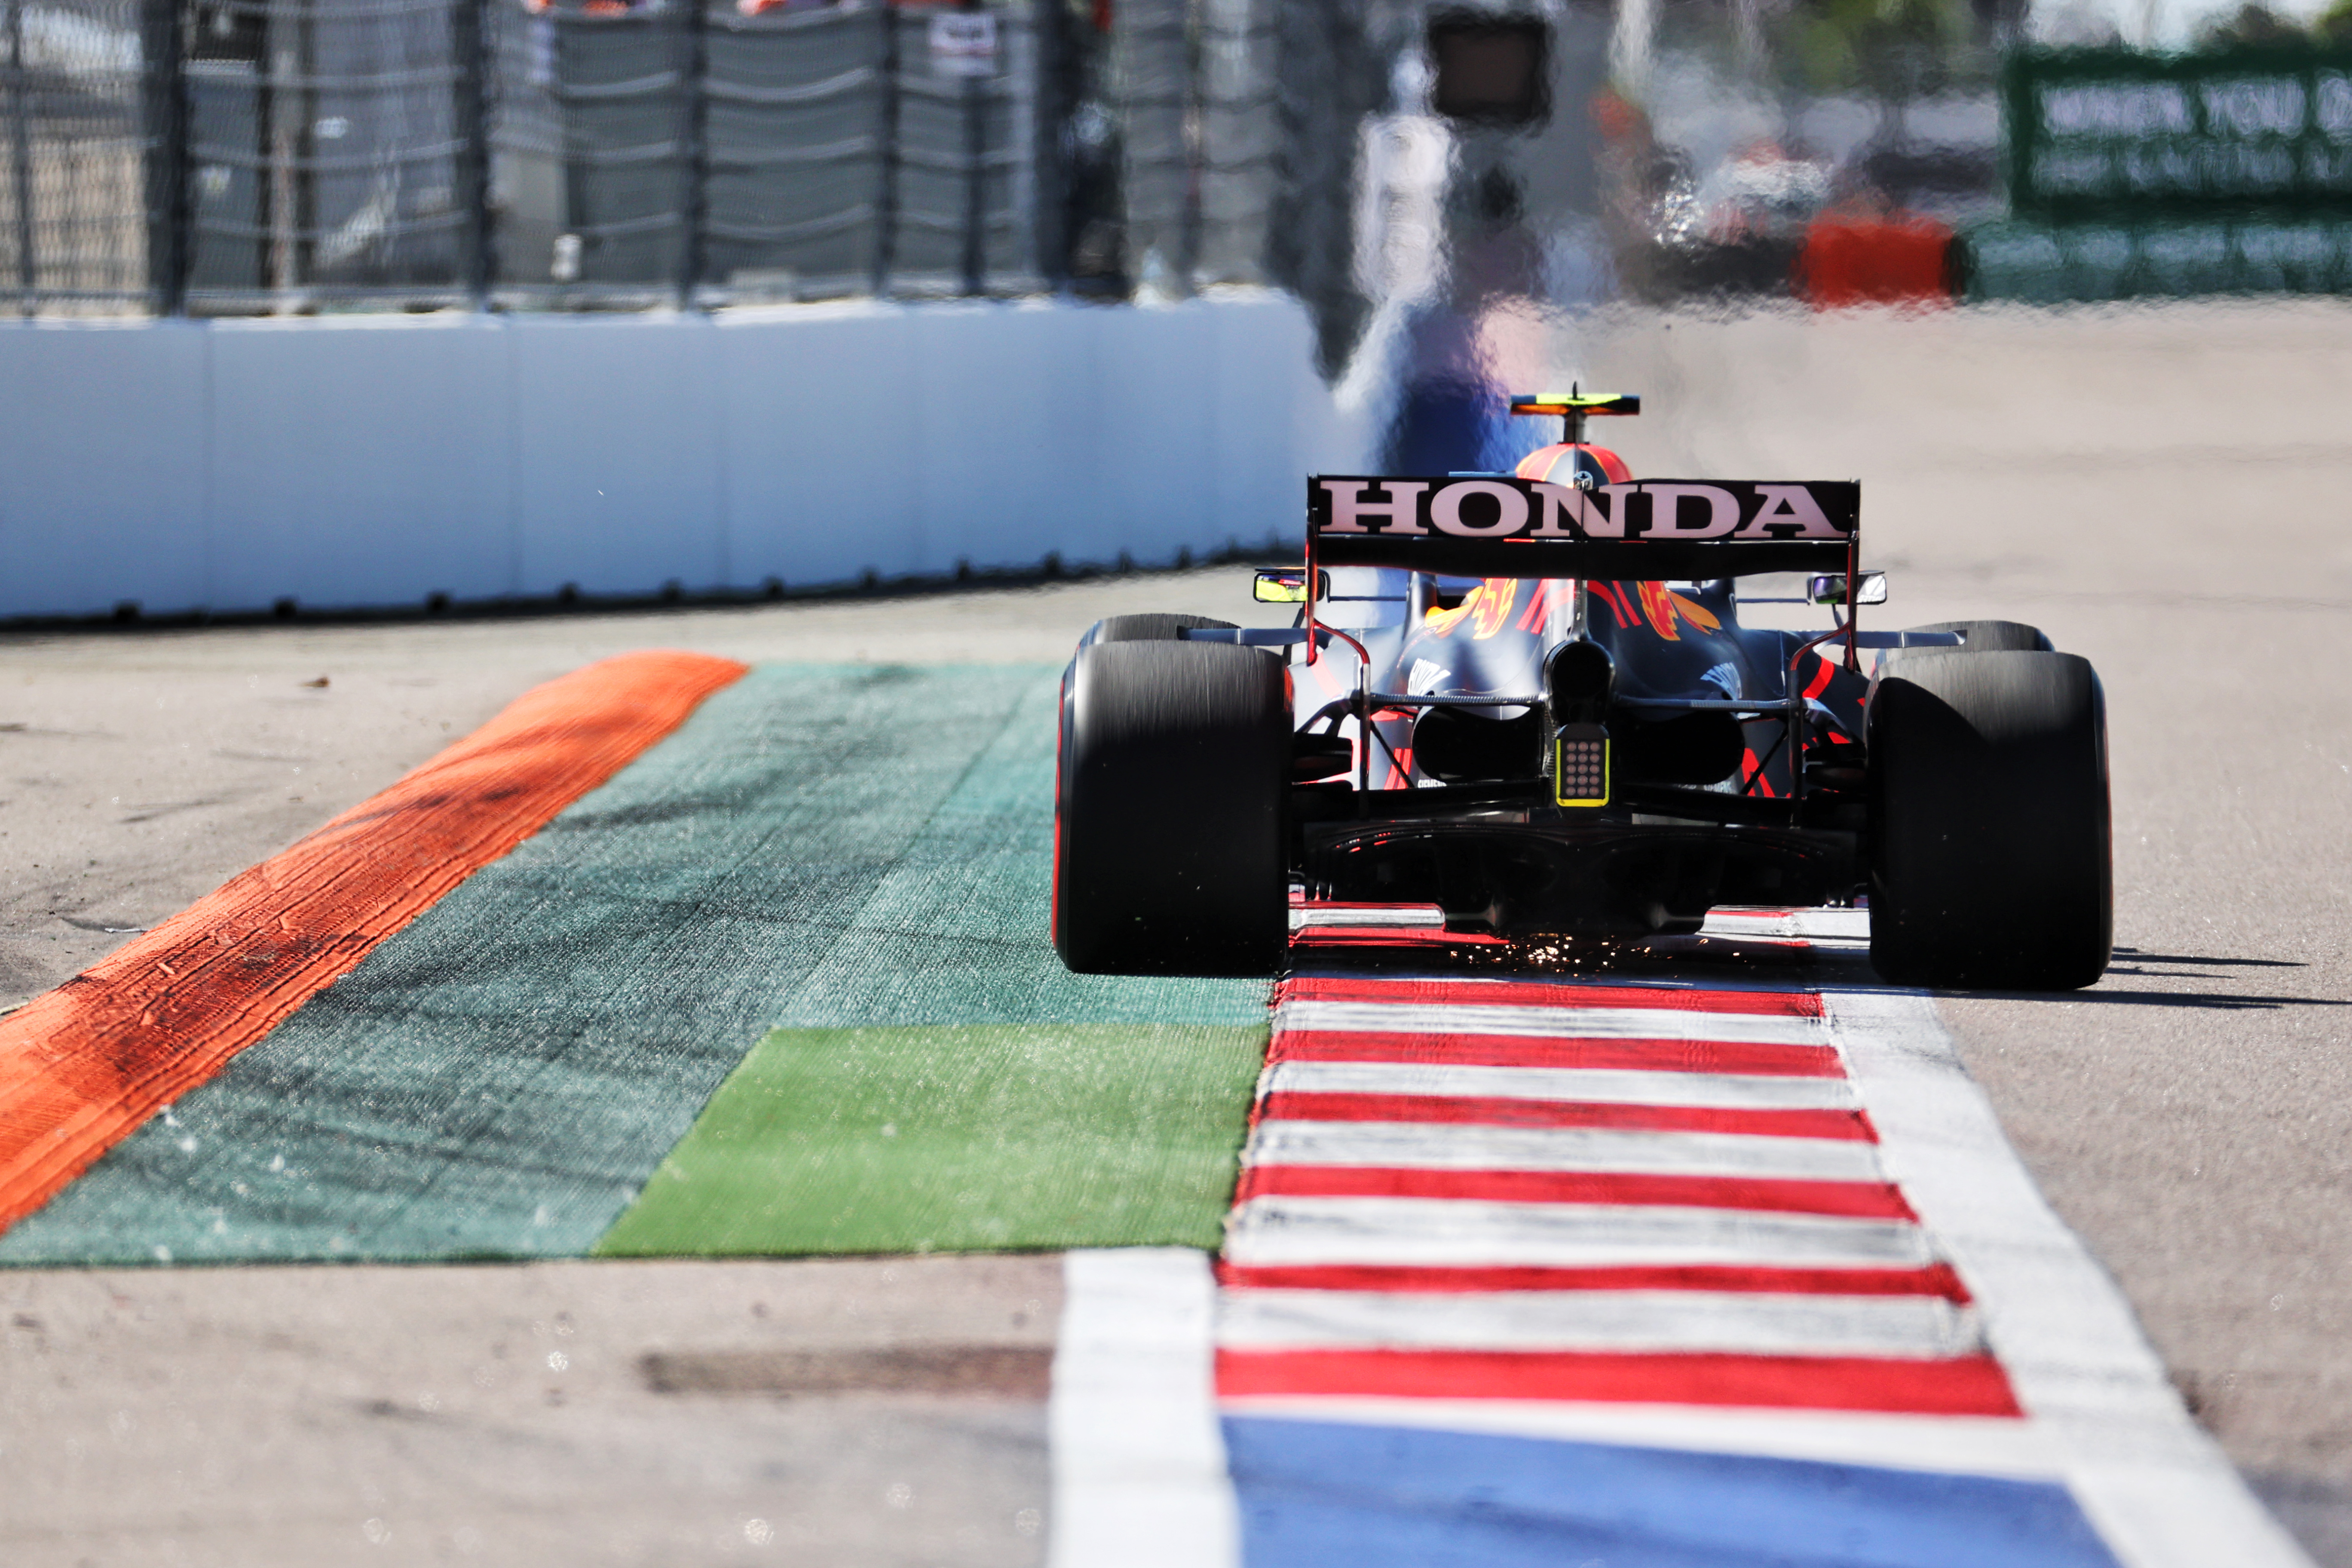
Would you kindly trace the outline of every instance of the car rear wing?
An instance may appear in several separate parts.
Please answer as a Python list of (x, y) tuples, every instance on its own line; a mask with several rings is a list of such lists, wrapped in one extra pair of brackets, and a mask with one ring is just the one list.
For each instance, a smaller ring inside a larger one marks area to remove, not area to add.
[(1370, 565), (1475, 577), (1666, 580), (1717, 578), (1771, 572), (1853, 573), (1858, 536), (1859, 483), (1852, 481), (1657, 479), (1581, 488), (1501, 475), (1313, 476), (1307, 489), (1307, 554), (1310, 566)]

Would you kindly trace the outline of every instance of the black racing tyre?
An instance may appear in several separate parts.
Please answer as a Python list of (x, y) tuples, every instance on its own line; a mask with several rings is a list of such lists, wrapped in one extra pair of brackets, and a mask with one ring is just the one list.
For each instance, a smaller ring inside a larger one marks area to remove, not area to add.
[(1110, 616), (1098, 623), (1081, 642), (1082, 647), (1120, 642), (1179, 640), (1179, 630), (1197, 628), (1232, 629), (1235, 623), (1184, 613), (1146, 613)]
[(1093, 973), (1267, 974), (1276, 969), (1287, 935), (1286, 808), (1291, 745), (1291, 715), (1285, 667), (1263, 651), (1230, 644), (1139, 639), (1082, 647), (1065, 677), (1058, 760), (1053, 905), (1055, 944), (1069, 970)]
[(1872, 964), (1888, 982), (1913, 985), (2030, 990), (2073, 989), (2095, 983), (2109, 962), (2112, 934), (2110, 811), (2103, 690), (2090, 663), (2076, 655), (2032, 651), (1966, 652), (1937, 649), (1914, 651), (1874, 686), (1866, 716)]
[(1963, 634), (1964, 641), (1958, 649), (1936, 651), (1958, 651), (1972, 653), (2018, 651), (2054, 651), (2054, 645), (2042, 629), (2021, 623), (1996, 620), (1945, 622), (1909, 629), (1914, 631)]

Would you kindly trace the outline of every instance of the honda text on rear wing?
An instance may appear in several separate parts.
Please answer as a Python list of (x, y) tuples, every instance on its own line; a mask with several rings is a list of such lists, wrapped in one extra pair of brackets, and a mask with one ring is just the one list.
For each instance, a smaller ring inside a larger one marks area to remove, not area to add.
[(1503, 476), (1314, 476), (1307, 486), (1307, 546), (1318, 565), (1373, 565), (1476, 577), (1658, 580), (1704, 580), (1773, 572), (1848, 571), (1858, 535), (1860, 486), (1853, 481), (1672, 479), (1575, 486)]

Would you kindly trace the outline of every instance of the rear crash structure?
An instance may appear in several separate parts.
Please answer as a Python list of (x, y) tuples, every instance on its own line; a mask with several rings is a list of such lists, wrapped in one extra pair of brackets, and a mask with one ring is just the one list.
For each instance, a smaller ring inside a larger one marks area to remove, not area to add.
[[(1503, 474), (1310, 478), (1303, 567), (1258, 574), (1257, 597), (1300, 605), (1293, 627), (1251, 630), (1191, 614), (1114, 616), (1083, 638), (1062, 684), (1052, 922), (1056, 947), (1071, 969), (1097, 973), (1269, 973), (1281, 960), (1292, 889), (1318, 898), (1439, 904), (1451, 928), (1521, 936), (1632, 937), (1695, 931), (1713, 905), (1868, 904), (1874, 966), (1896, 984), (2032, 989), (2084, 986), (2104, 973), (2110, 947), (2109, 815), (2103, 698), (2095, 672), (2032, 627), (1997, 620), (1865, 633), (1859, 612), (1885, 599), (1885, 576), (1859, 570), (1859, 485), (1844, 481), (1634, 479), (1616, 453), (1584, 440), (1588, 416), (1637, 413), (1638, 398), (1573, 392), (1514, 399), (1514, 412), (1563, 417), (1567, 437)], [(1816, 633), (1741, 626), (1738, 606), (1761, 601), (1825, 605), (1833, 624)], [(1808, 583), (1798, 599), (1742, 597), (1748, 579), (1793, 572)]]

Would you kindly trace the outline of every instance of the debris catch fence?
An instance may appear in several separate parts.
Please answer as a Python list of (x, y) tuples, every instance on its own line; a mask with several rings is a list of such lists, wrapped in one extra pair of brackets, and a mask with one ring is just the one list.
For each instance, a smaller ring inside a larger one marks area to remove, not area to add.
[(242, 314), (471, 304), (580, 309), (807, 299), (870, 292), (910, 295), (1024, 292), (1041, 281), (1041, 84), (1055, 31), (1029, 12), (691, 0), (0, 0), (0, 309), (20, 314)]

